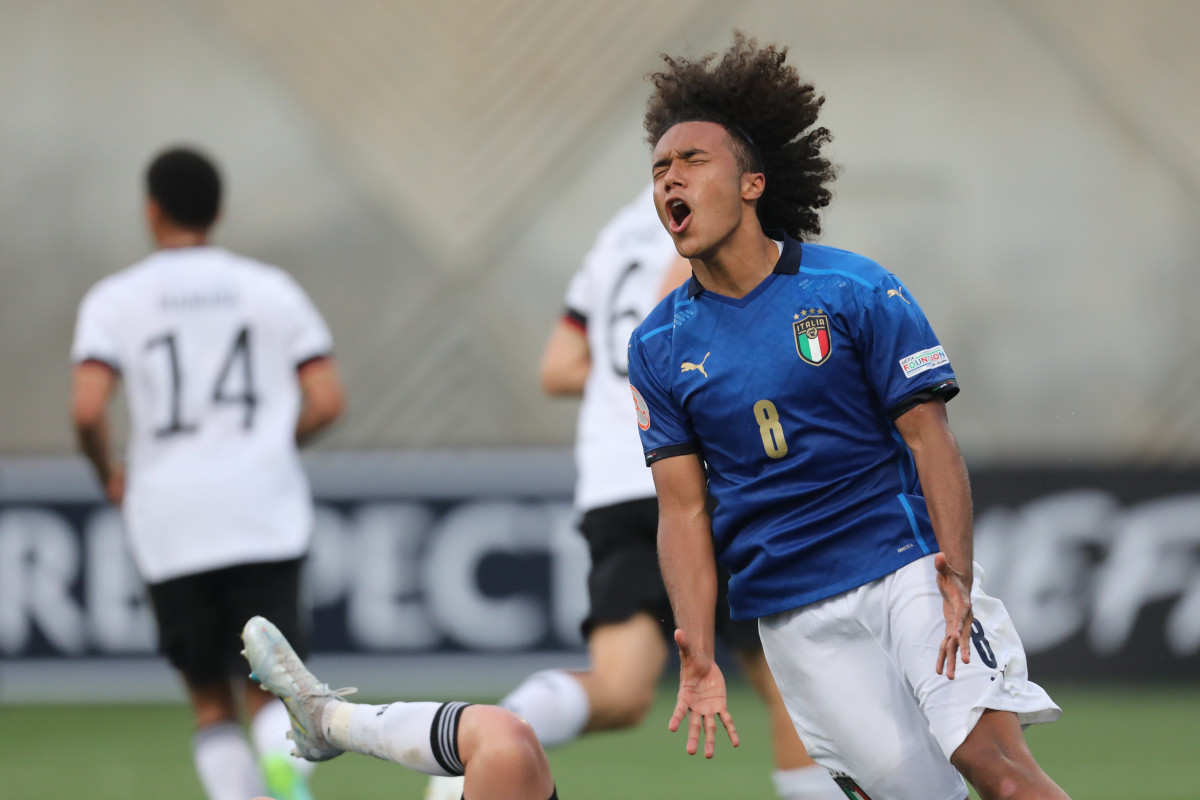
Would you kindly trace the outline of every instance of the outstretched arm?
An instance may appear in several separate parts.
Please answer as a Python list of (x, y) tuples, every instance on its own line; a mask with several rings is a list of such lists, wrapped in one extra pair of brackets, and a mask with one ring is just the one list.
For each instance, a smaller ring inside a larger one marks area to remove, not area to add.
[(685, 454), (662, 459), (651, 464), (659, 502), (658, 550), (661, 570), (671, 601), (677, 627), (675, 638), (681, 657), (680, 685), (676, 706), (668, 727), (672, 731), (677, 731), (685, 715), (688, 719), (687, 753), (695, 755), (703, 731), (705, 758), (712, 758), (715, 750), (716, 720), (720, 720), (735, 748), (740, 742), (727, 706), (725, 679), (713, 657), (714, 620), (717, 581), (710, 522), (706, 505), (706, 481), (703, 467), (697, 454)]
[(969, 663), (971, 627), (973, 622), (971, 591), (973, 580), (973, 552), (972, 505), (967, 471), (955, 438), (948, 425), (944, 400), (933, 400), (918, 405), (901, 415), (894, 423), (913, 454), (919, 478), (940, 550), (935, 559), (946, 622), (946, 633), (937, 655), (936, 672), (954, 679), (957, 652), (963, 663)]

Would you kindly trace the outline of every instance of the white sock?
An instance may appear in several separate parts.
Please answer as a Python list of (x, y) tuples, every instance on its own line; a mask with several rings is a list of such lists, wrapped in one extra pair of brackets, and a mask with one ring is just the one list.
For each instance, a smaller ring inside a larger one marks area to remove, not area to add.
[(333, 701), (325, 709), (322, 721), (324, 732), (329, 741), (340, 748), (394, 762), (423, 773), (440, 776), (463, 775), (465, 768), (458, 755), (458, 725), (462, 712), (469, 704), (457, 702), (447, 703), (428, 702), (394, 703), (386, 705), (372, 705)]
[(236, 722), (223, 722), (200, 729), (195, 734), (193, 740), (193, 753), (196, 770), (209, 800), (243, 800), (265, 793), (265, 787), (253, 749)]
[(818, 765), (813, 765), (787, 770), (775, 770), (771, 775), (778, 795), (781, 800), (845, 800), (845, 793), (839, 788), (825, 768)]
[(303, 777), (308, 778), (316, 764), (290, 755), (294, 745), (286, 736), (292, 725), (285, 706), (279, 699), (273, 699), (260, 709), (251, 720), (250, 730), (254, 745), (261, 758), (273, 754), (280, 754), (287, 757), (293, 769)]
[(548, 748), (565, 744), (577, 738), (586, 726), (590, 713), (590, 704), (582, 684), (567, 672), (560, 670), (547, 670), (530, 675), (520, 685), (500, 701), (498, 705), (517, 713), (531, 725), (543, 747)]

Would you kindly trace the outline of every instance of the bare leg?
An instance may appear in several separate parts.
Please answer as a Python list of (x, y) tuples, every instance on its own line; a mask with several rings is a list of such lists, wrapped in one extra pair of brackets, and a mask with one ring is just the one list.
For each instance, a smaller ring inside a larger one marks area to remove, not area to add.
[[(639, 613), (624, 622), (604, 624), (593, 629), (588, 639), (591, 668), (586, 671), (572, 672), (551, 670), (531, 675), (499, 703), (524, 718), (544, 747), (563, 745), (586, 732), (627, 728), (639, 724), (653, 703), (658, 682), (667, 659), (667, 646), (658, 623), (647, 613)], [(433, 777), (428, 784), (425, 797), (435, 800), (458, 800), (463, 792), (462, 778)]]
[(271, 694), (260, 689), (259, 684), (243, 680), (242, 693), (243, 706), (247, 717), (251, 719), (269, 703), (277, 702), (276, 698)]
[(374, 756), (431, 775), (465, 775), (465, 793), (475, 800), (549, 800), (555, 792), (548, 761), (530, 725), (511, 711), (495, 706), (471, 706), (465, 703), (397, 702), (381, 705), (355, 704), (339, 699), (354, 690), (332, 690), (308, 671), (277, 627), (262, 617), (252, 617), (243, 629), (244, 653), (252, 669), (252, 676), (284, 702), (292, 719), (292, 738), (298, 754), (312, 761), (329, 760), (348, 750)]
[(186, 682), (187, 690), (196, 720), (197, 730), (193, 742), (193, 759), (198, 776), (210, 800), (237, 800), (263, 791), (264, 787), (254, 751), (237, 721), (237, 709), (230, 683), (222, 680), (200, 683)]
[(197, 728), (204, 728), (224, 722), (235, 722), (237, 718), (237, 708), (231, 687), (227, 681), (216, 681), (209, 683), (197, 684), (187, 683), (186, 686), (190, 702), (194, 712)]
[(984, 800), (1069, 800), (1068, 795), (1041, 769), (1027, 746), (1016, 715), (1012, 712), (987, 710), (951, 758), (952, 764), (958, 769)]
[(518, 716), (500, 707), (477, 705), (464, 709), (459, 725), (458, 742), (459, 754), (466, 768), (464, 796), (470, 800), (531, 800), (535, 798), (550, 798), (555, 789), (548, 761), (531, 727)]
[(587, 732), (628, 728), (640, 723), (653, 703), (658, 683), (666, 664), (668, 650), (658, 622), (647, 613), (638, 613), (627, 621), (598, 626), (589, 637), (590, 671), (571, 673), (583, 686), (590, 702), (590, 715), (585, 728)]

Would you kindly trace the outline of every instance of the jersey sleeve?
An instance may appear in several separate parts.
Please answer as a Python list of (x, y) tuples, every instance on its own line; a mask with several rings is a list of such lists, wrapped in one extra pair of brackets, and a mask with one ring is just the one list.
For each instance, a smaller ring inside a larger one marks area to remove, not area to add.
[(670, 392), (659, 379), (647, 355), (645, 346), (639, 337), (639, 330), (634, 333), (629, 346), (629, 379), (644, 453), (647, 466), (663, 458), (697, 452), (696, 437), (687, 414), (675, 401)]
[(285, 276), (287, 287), (285, 310), (287, 317), (287, 345), (290, 358), (297, 367), (315, 359), (331, 355), (333, 347), (332, 337), (326, 322), (303, 289), (289, 276)]
[(886, 274), (871, 292), (863, 294), (857, 333), (857, 343), (864, 355), (864, 368), (870, 383), (893, 419), (919, 403), (938, 397), (948, 400), (959, 392), (957, 381), (947, 355), (920, 307), (895, 275)]
[(97, 285), (86, 294), (80, 305), (71, 351), (72, 363), (77, 364), (89, 361), (101, 362), (120, 372), (122, 367), (119, 328), (120, 311), (110, 293), (105, 291), (102, 285)]

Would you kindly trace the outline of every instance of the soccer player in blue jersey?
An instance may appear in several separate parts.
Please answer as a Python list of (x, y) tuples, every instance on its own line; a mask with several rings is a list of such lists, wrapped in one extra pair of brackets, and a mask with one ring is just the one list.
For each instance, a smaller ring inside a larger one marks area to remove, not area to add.
[[(984, 798), (1066, 798), (1027, 750), (1021, 726), (1056, 719), (1061, 711), (1027, 676), (1024, 652), (1002, 603), (982, 593), (972, 555), (972, 514), (967, 472), (947, 420), (945, 405), (959, 390), (947, 356), (912, 294), (894, 275), (862, 255), (812, 244), (835, 170), (821, 151), (831, 135), (815, 124), (823, 100), (786, 61), (786, 49), (762, 47), (738, 34), (730, 51), (695, 61), (667, 57), (646, 110), (656, 208), (679, 253), (690, 260), (694, 277), (659, 304), (630, 338), (629, 374), (646, 456), (659, 496), (659, 555), (678, 627), (675, 636), (682, 660), (678, 702), (669, 727), (675, 731), (688, 714), (688, 753), (713, 754), (717, 719), (738, 744), (720, 670), (713, 661), (714, 557), (732, 572), (728, 595), (734, 618), (757, 618), (766, 656), (793, 721), (814, 760), (828, 768), (849, 797), (897, 800), (959, 800), (968, 796), (964, 776)], [(710, 519), (706, 491), (717, 501)]]
[[(498, 702), (529, 722), (544, 748), (562, 746), (585, 734), (639, 726), (651, 706), (668, 658), (675, 626), (656, 551), (658, 509), (652, 477), (641, 465), (641, 446), (630, 408), (626, 362), (628, 334), (668, 292), (690, 277), (690, 264), (680, 257), (654, 210), (653, 187), (648, 185), (604, 226), (567, 288), (565, 311), (547, 341), (539, 371), (543, 390), (556, 395), (582, 394), (575, 451), (577, 473), (575, 505), (581, 515), (578, 526), (590, 550), (591, 566), (587, 582), (590, 609), (583, 623), (590, 663), (588, 670), (545, 670), (533, 673)], [(754, 620), (731, 621), (719, 588), (716, 630), (767, 707), (776, 768), (771, 777), (780, 800), (828, 800), (845, 797), (824, 769), (807, 757), (770, 675)], [(459, 800), (462, 778), (434, 777), (426, 790), (425, 800)]]

